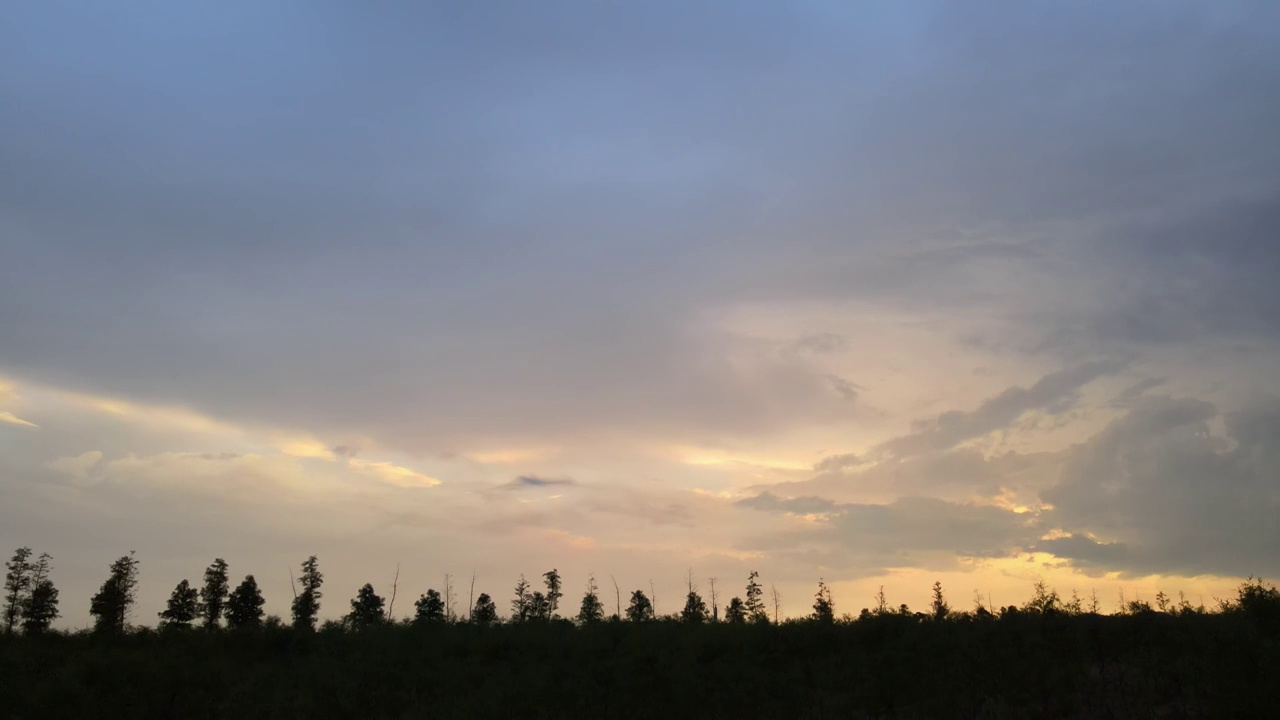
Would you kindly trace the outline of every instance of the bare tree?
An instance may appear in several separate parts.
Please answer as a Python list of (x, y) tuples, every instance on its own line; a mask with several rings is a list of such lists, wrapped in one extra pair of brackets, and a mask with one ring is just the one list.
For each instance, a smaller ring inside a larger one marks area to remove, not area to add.
[(771, 597), (774, 608), (774, 621), (776, 625), (780, 622), (780, 611), (781, 595), (774, 584), (771, 583)]
[(619, 587), (613, 575), (611, 575), (611, 580), (615, 586), (616, 608), (615, 616), (621, 619), (620, 591)]
[(718, 622), (718, 595), (716, 589), (716, 582), (717, 578), (711, 576), (709, 580), (711, 600), (712, 602), (712, 618), (713, 622)]
[(473, 572), (471, 577), (469, 598), (467, 614), (467, 620), (470, 621), (474, 606), (474, 589), (476, 578), (476, 571), (473, 567)]
[(653, 617), (658, 617), (656, 592), (652, 578), (649, 582), (651, 588), (650, 599), (652, 610)]
[(400, 570), (400, 565), (398, 562), (393, 580), (393, 587), (386, 614), (386, 618), (388, 622), (392, 621), (394, 605), (398, 588), (398, 578)]
[(451, 574), (446, 573), (444, 577), (444, 589), (445, 617), (447, 621), (452, 622), (456, 619), (454, 613), (454, 608), (456, 600), (456, 594), (453, 587)]

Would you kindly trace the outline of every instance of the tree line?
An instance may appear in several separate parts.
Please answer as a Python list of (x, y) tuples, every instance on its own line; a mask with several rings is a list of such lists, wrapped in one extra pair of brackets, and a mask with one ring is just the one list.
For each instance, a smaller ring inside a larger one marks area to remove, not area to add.
[[(658, 617), (652, 590), (632, 590), (625, 608), (615, 580), (615, 612), (608, 614), (595, 577), (591, 574), (576, 612), (562, 617), (563, 579), (554, 567), (540, 576), (544, 589), (535, 589), (522, 574), (514, 588), (509, 615), (504, 621), (489, 593), (474, 594), (474, 575), (465, 617), (457, 612), (452, 576), (446, 575), (444, 593), (431, 587), (415, 601), (413, 617), (400, 622), (415, 625), (461, 622), (481, 626), (562, 620), (585, 625), (611, 620), (638, 623), (660, 619), (688, 624), (723, 623), (734, 625), (782, 623), (779, 592), (771, 589), (772, 619), (758, 572), (750, 571), (743, 595), (729, 598), (722, 615), (714, 577), (711, 581), (710, 603), (702, 596), (690, 570), (684, 604), (677, 613)], [(247, 629), (285, 624), (280, 618), (264, 616), (265, 599), (253, 574), (248, 574), (232, 589), (228, 562), (217, 557), (204, 571), (202, 584), (197, 588), (185, 578), (176, 585), (158, 619), (161, 628)], [(881, 586), (873, 607), (863, 608), (857, 616), (837, 615), (830, 588), (819, 578), (810, 614), (798, 619), (820, 623), (851, 622), (889, 616), (938, 621), (1016, 616), (1024, 613), (1073, 616), (1102, 614), (1096, 592), (1086, 599), (1074, 591), (1066, 598), (1040, 581), (1034, 584), (1032, 597), (1020, 606), (994, 607), (975, 592), (973, 610), (955, 611), (945, 596), (941, 583), (934, 583), (929, 611), (915, 613), (905, 603), (892, 608)], [(36, 558), (29, 547), (21, 547), (6, 564), (3, 616), (5, 633), (43, 634), (59, 615), (59, 592), (51, 579), (52, 557), (44, 552)], [(1120, 595), (1118, 615), (1157, 613), (1186, 616), (1240, 611), (1280, 616), (1280, 589), (1251, 577), (1239, 586), (1234, 599), (1219, 599), (1214, 610), (1189, 602), (1181, 592), (1177, 600), (1160, 591), (1153, 603)], [(126, 633), (137, 598), (140, 564), (133, 551), (110, 564), (108, 577), (89, 601), (94, 630), (101, 633)], [(349, 612), (322, 624), (323, 629), (359, 630), (398, 623), (393, 616), (399, 572), (389, 602), (370, 584), (364, 584), (350, 601)], [(314, 554), (302, 562), (297, 578), (292, 577), (291, 627), (300, 630), (316, 630), (323, 596), (324, 575)]]

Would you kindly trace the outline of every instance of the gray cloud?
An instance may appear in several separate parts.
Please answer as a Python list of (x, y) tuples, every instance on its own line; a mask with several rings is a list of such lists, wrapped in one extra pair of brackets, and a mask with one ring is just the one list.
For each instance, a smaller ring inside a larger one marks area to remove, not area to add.
[(1040, 410), (1054, 414), (1065, 412), (1075, 403), (1083, 386), (1101, 377), (1118, 371), (1124, 365), (1115, 361), (1095, 361), (1058, 371), (1045, 376), (1030, 387), (1011, 387), (984, 402), (972, 411), (948, 411), (923, 424), (917, 432), (891, 440), (878, 447), (890, 456), (898, 457), (949, 449), (963, 442), (1009, 426), (1027, 411)]
[(814, 464), (813, 470), (821, 472), (838, 471), (857, 466), (865, 461), (855, 453), (845, 453), (841, 454), (828, 456)]
[(1135, 574), (1274, 574), (1280, 571), (1276, 556), (1280, 546), (1280, 488), (1276, 481), (1280, 468), (1280, 403), (1271, 400), (1225, 416), (1226, 438), (1215, 437), (1208, 423), (1218, 415), (1217, 407), (1203, 401), (1155, 396), (1140, 399), (1129, 412), (1086, 443), (1072, 449), (1059, 481), (1043, 492), (1044, 499), (1055, 507), (1045, 518), (1074, 536), (1046, 542), (1041, 547), (1071, 559), (1082, 568), (1100, 572), (1120, 570)]
[[(973, 366), (1067, 368), (968, 408), (942, 414), (871, 452), (820, 459), (808, 481), (773, 486), (732, 512), (790, 523), (786, 508), (825, 509), (826, 524), (742, 540), (747, 547), (862, 572), (1035, 545), (1090, 570), (1265, 572), (1275, 552), (1275, 414), (1215, 397), (1181, 401), (1153, 397), (1154, 380), (1121, 391), (1107, 411), (1128, 413), (1095, 439), (1050, 453), (988, 456), (957, 446), (1041, 412), (1070, 423), (1085, 386), (1120, 370), (1119, 357), (1189, 393), (1224, 382), (1251, 401), (1272, 389), (1280, 334), (1280, 144), (1272, 140), (1280, 120), (1280, 4), (1243, 2), (1013, 4), (989, 1), (868, 5), (832, 3), (536, 3), (497, 14), (475, 3), (454, 8), (316, 7), (285, 17), (247, 0), (227, 0), (215, 11), (29, 3), (0, 9), (0, 238), (0, 374), (144, 404), (184, 407), (238, 426), (291, 429), (424, 460), (527, 447), (583, 448), (601, 434), (653, 448), (694, 443), (813, 458), (794, 438), (857, 432), (897, 354), (875, 333), (825, 332), (850, 312), (937, 338), (937, 372), (965, 383)], [(246, 554), (347, 553), (344, 577), (356, 582), (372, 549), (475, 548), (480, 559), (511, 551), (511, 532), (590, 527), (593, 514), (684, 552), (718, 507), (645, 487), (657, 469), (577, 487), (561, 509), (544, 479), (595, 472), (587, 462), (548, 460), (528, 482), (472, 463), (422, 506), (338, 487), (322, 502), (309, 476), (270, 486), (287, 499), (256, 511), (259, 489), (233, 470), (260, 462), (271, 441), (185, 437), (39, 412), (39, 433), (14, 423), (27, 409), (6, 404), (0, 434), (5, 538), (24, 543), (67, 537), (58, 554), (117, 543), (165, 548), (155, 565), (176, 578), (226, 543)], [(1033, 538), (1026, 517), (965, 501), (1005, 489), (1051, 501), (1058, 540)], [(169, 476), (140, 466), (87, 488), (67, 484), (68, 472), (106, 479), (87, 447), (111, 457), (170, 458)], [(266, 524), (292, 506), (290, 492), (329, 509), (291, 535)], [(726, 471), (679, 467), (668, 482), (737, 490), (748, 480)], [(76, 595), (100, 582), (102, 564), (67, 568)], [(725, 318), (756, 311), (768, 319), (729, 330)], [(209, 481), (192, 489), (177, 481), (198, 470)]]
[(1039, 526), (1034, 516), (1025, 516), (995, 507), (951, 502), (930, 498), (905, 497), (887, 504), (836, 503), (816, 497), (782, 498), (770, 493), (764, 493), (737, 503), (741, 506), (765, 512), (823, 513), (828, 519), (803, 529), (781, 531), (748, 538), (744, 547), (785, 555), (798, 554), (825, 567), (836, 568), (851, 577), (877, 574), (887, 567), (952, 566), (959, 557), (1005, 557), (1025, 547), (1038, 536)]
[(547, 478), (531, 475), (521, 475), (502, 485), (501, 488), (507, 490), (518, 490), (530, 488), (542, 488), (551, 487), (574, 486), (578, 484), (572, 478)]

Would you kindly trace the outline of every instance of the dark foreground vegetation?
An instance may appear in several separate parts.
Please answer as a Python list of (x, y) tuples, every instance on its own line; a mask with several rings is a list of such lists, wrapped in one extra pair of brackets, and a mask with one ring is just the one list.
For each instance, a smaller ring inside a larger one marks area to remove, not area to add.
[[(465, 614), (453, 613), (450, 588), (418, 597), (413, 618), (397, 621), (370, 585), (360, 589), (343, 619), (316, 624), (323, 578), (314, 558), (307, 560), (295, 591), (292, 625), (261, 614), (261, 598), (250, 578), (231, 590), (222, 560), (211, 565), (199, 591), (184, 580), (175, 590), (156, 630), (125, 623), (138, 564), (129, 556), (113, 565), (111, 577), (93, 600), (94, 631), (56, 632), (41, 624), (51, 611), (32, 602), (32, 592), (48, 577), (47, 561), (6, 590), (6, 630), (0, 638), (0, 717), (13, 718), (338, 718), (865, 718), (1255, 718), (1280, 716), (1280, 591), (1253, 579), (1212, 610), (1158, 596), (1156, 606), (1132, 600), (1115, 615), (1098, 614), (1095, 601), (1065, 600), (1041, 584), (1022, 606), (953, 611), (937, 584), (928, 613), (890, 607), (881, 594), (874, 608), (837, 618), (827, 587), (819, 583), (811, 615), (795, 620), (770, 619), (754, 572), (744, 595), (729, 602), (723, 618), (714, 599), (709, 608), (692, 583), (682, 612), (657, 618), (642, 590), (608, 616), (592, 581), (571, 619), (560, 617), (560, 577), (554, 570), (544, 575), (547, 592), (535, 591), (521, 578), (507, 620), (496, 617), (494, 602), (482, 592)], [(38, 622), (23, 626), (24, 613), (34, 611)]]

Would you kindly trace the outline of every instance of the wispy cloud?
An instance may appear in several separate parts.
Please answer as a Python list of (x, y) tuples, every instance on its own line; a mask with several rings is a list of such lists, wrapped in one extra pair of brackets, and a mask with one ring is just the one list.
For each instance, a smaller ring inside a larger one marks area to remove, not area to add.
[(0, 422), (14, 425), (22, 427), (35, 428), (40, 428), (37, 424), (23, 419), (7, 411), (0, 411)]

